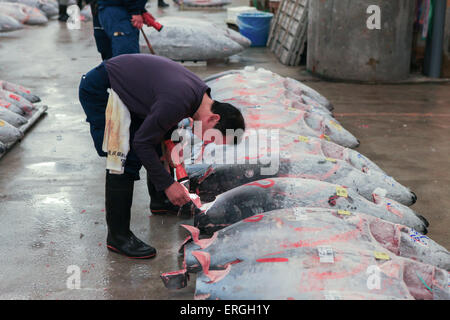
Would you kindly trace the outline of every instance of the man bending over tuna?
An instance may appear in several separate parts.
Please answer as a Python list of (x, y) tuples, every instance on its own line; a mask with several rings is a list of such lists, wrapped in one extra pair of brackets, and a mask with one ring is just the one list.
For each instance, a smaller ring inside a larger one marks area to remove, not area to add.
[[(227, 129), (243, 132), (245, 128), (244, 120), (239, 110), (232, 105), (211, 100), (210, 88), (194, 74), (179, 64), (166, 58), (143, 54), (125, 54), (105, 61), (82, 77), (79, 89), (79, 98), (90, 125), (90, 131), (98, 154), (103, 157), (108, 156), (102, 147), (105, 130), (105, 113), (109, 97), (108, 89), (112, 88), (111, 95), (117, 95), (129, 111), (130, 124), (129, 131), (130, 150), (123, 159), (123, 174), (114, 174), (107, 170), (105, 188), (106, 220), (108, 228), (107, 247), (111, 250), (133, 258), (150, 258), (156, 255), (156, 250), (138, 239), (130, 230), (130, 218), (134, 185), (134, 181), (140, 179), (139, 172), (143, 164), (147, 172), (147, 179), (151, 202), (152, 213), (177, 212), (179, 207), (191, 201), (184, 186), (174, 181), (174, 177), (165, 169), (161, 160), (162, 154), (161, 143), (170, 137), (180, 121), (189, 117), (202, 124), (201, 137), (210, 129), (216, 129), (223, 135), (221, 143), (227, 143), (225, 134)], [(229, 143), (235, 143), (242, 137), (239, 136)]]

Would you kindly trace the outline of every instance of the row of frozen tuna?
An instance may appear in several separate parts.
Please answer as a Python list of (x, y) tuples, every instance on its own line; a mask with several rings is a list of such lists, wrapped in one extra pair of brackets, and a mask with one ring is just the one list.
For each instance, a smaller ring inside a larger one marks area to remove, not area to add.
[(184, 226), (190, 233), (180, 251), (184, 256), (182, 270), (163, 274), (162, 279), (168, 288), (180, 288), (186, 285), (188, 273), (197, 273), (196, 299), (449, 299), (449, 285), (450, 256), (447, 250), (426, 236), (428, 224), (426, 218), (407, 207), (416, 201), (416, 195), (389, 176), (373, 162), (353, 149), (360, 143), (333, 118), (329, 101), (314, 90), (295, 80), (281, 77), (264, 69), (247, 68), (212, 76), (207, 81), (215, 99), (229, 102), (240, 107), (246, 119), (247, 131), (244, 141), (237, 146), (220, 146), (212, 144), (194, 147), (192, 158), (197, 164), (188, 165), (192, 191), (200, 195), (203, 201), (211, 201), (195, 212), (193, 226)]
[(173, 0), (176, 4), (185, 6), (190, 7), (220, 7), (228, 5), (232, 3), (232, 1), (230, 0)]
[[(157, 20), (163, 25), (163, 29), (159, 32), (152, 28), (144, 26), (143, 29), (151, 43), (154, 50), (157, 55), (164, 56), (177, 61), (202, 61), (214, 59), (222, 59), (236, 54), (241, 52), (251, 45), (251, 41), (237, 32), (224, 26), (219, 26), (207, 21), (196, 19), (182, 17), (168, 16)], [(140, 43), (141, 52), (149, 52), (146, 41), (141, 34)]]
[(39, 102), (40, 98), (36, 95), (32, 94), (30, 90), (24, 87), (4, 80), (0, 80), (0, 155), (6, 150), (6, 146), (22, 138), (23, 137), (23, 133), (20, 128), (27, 123), (32, 114), (35, 109), (34, 103)]
[(58, 4), (56, 0), (0, 0), (0, 32), (4, 32), (18, 30), (23, 28), (23, 24), (32, 25), (37, 25), (46, 24), (49, 18), (58, 14)]

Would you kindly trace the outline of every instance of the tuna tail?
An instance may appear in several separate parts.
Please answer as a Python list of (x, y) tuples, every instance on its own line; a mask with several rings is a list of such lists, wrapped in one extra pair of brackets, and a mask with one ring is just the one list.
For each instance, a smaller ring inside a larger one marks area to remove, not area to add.
[(215, 226), (211, 221), (210, 217), (205, 213), (207, 212), (200, 212), (194, 215), (194, 226), (198, 228), (202, 234), (211, 234), (215, 231)]
[(189, 279), (189, 274), (188, 274), (186, 269), (182, 269), (182, 270), (171, 272), (164, 273), (160, 275), (161, 278), (166, 288), (171, 289), (181, 289), (186, 287)]
[(185, 228), (190, 234), (190, 238), (188, 237), (182, 245), (179, 251), (180, 252), (182, 252), (185, 244), (191, 240), (202, 249), (204, 249), (208, 247), (214, 242), (218, 235), (216, 231), (211, 238), (203, 239), (199, 239), (200, 231), (199, 229), (193, 226), (187, 225), (181, 225), (181, 227)]
[(193, 251), (192, 254), (199, 262), (202, 267), (203, 272), (210, 280), (209, 284), (210, 283), (216, 283), (220, 281), (230, 272), (231, 268), (231, 264), (228, 264), (224, 270), (211, 270), (209, 269), (211, 260), (210, 254), (206, 252), (198, 251)]

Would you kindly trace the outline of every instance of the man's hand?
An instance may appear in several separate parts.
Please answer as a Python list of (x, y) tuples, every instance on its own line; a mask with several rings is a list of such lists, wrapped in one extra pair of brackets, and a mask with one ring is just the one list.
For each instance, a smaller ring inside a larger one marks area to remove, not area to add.
[(132, 15), (131, 24), (132, 22), (133, 27), (138, 28), (136, 29), (140, 29), (142, 28), (144, 23), (142, 15)]
[(165, 193), (172, 204), (176, 206), (180, 206), (180, 207), (191, 201), (188, 190), (182, 185), (178, 182), (174, 182), (172, 185), (165, 190)]

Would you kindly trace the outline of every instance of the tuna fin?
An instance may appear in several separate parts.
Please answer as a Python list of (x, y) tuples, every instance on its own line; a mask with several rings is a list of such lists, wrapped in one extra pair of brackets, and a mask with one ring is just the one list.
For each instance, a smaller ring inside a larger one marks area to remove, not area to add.
[(182, 269), (182, 270), (171, 272), (164, 273), (160, 275), (161, 278), (166, 288), (171, 289), (181, 289), (187, 286), (187, 281), (189, 280), (189, 276), (186, 269)]
[(231, 268), (231, 264), (227, 265), (226, 269), (222, 270), (211, 270), (209, 269), (210, 265), (210, 260), (211, 258), (209, 253), (200, 251), (193, 251), (192, 254), (199, 262), (201, 264), (203, 272), (210, 280), (209, 284), (210, 283), (215, 283), (220, 281), (221, 280), (230, 272)]

